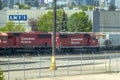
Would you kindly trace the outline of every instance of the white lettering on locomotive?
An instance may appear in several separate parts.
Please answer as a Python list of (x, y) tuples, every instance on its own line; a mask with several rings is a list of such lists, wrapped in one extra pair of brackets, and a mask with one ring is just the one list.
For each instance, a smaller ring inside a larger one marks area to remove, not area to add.
[(80, 38), (71, 38), (71, 44), (80, 44), (80, 41), (84, 40)]
[(28, 38), (24, 37), (21, 37), (21, 43), (27, 44), (26, 43), (32, 44), (31, 43), (31, 41), (34, 41), (36, 39), (32, 37), (26, 37)]
[(78, 38), (71, 38), (71, 41), (80, 41), (84, 39)]
[(7, 43), (7, 41), (3, 41), (3, 43)]
[(80, 42), (71, 42), (71, 44), (80, 44)]
[(21, 43), (31, 43), (31, 41), (21, 41)]
[(21, 40), (32, 40), (30, 41), (35, 40), (35, 38), (29, 37), (27, 38), (21, 37)]

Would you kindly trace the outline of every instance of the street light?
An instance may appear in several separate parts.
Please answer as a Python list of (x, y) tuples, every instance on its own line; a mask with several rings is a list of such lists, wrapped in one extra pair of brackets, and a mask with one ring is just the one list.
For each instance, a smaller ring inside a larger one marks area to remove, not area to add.
[(54, 21), (53, 29), (52, 42), (52, 52), (51, 63), (50, 70), (56, 70), (57, 69), (56, 66), (56, 60), (55, 56), (56, 50), (56, 0), (54, 0), (54, 11), (53, 9), (54, 13), (54, 17), (53, 21)]

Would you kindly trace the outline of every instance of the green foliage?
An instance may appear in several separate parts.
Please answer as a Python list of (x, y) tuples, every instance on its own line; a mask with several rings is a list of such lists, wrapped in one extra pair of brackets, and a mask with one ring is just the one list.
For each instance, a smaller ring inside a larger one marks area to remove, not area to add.
[(53, 14), (50, 10), (48, 13), (43, 15), (38, 21), (37, 23), (38, 31), (40, 31), (47, 32), (52, 31), (53, 23), (53, 15), (52, 17)]
[(89, 10), (93, 10), (95, 7), (96, 6), (88, 6)]
[(80, 6), (80, 9), (82, 9), (82, 11), (87, 11), (88, 9), (88, 7), (86, 6)]
[(0, 80), (5, 80), (3, 73), (0, 68)]
[(63, 11), (65, 10), (63, 10), (61, 23), (60, 24), (59, 31), (67, 31), (67, 20), (68, 22), (67, 18), (68, 20), (67, 14)]
[(19, 4), (19, 9), (30, 9), (30, 6), (28, 5), (23, 4)]
[(89, 21), (87, 14), (86, 16), (85, 12), (78, 12), (80, 13), (75, 13), (72, 15), (71, 16), (68, 21), (67, 28), (68, 26), (68, 31), (75, 32), (88, 32), (92, 31), (92, 24), (90, 19)]
[(37, 26), (37, 21), (39, 20), (32, 18), (31, 17), (28, 21), (29, 24), (33, 32), (34, 31), (38, 31)]
[[(40, 18), (39, 19), (37, 23), (38, 31), (49, 32), (51, 32), (53, 28), (53, 11), (49, 11), (49, 12), (45, 14)], [(56, 18), (56, 30), (58, 31), (62, 31), (67, 30), (66, 27), (67, 23), (65, 21), (67, 20), (67, 16), (64, 11), (65, 10), (57, 10), (56, 14), (57, 12), (56, 16), (57, 20)], [(64, 25), (63, 26), (63, 24), (64, 24)]]
[(63, 11), (65, 10), (58, 10), (57, 13), (57, 23), (56, 30), (59, 31), (66, 31), (67, 29), (67, 14)]
[(79, 5), (78, 7), (83, 11), (87, 11), (88, 9), (91, 10), (92, 10), (96, 7), (94, 6), (85, 6)]
[(6, 25), (6, 26), (0, 28), (0, 31), (5, 32), (21, 32), (25, 31), (25, 28), (20, 25), (15, 25), (14, 22), (8, 22)]

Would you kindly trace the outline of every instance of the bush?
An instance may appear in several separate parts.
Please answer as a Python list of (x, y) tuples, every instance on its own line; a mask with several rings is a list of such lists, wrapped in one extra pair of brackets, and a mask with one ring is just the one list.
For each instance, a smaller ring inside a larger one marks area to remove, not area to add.
[(3, 73), (0, 68), (0, 80), (5, 80), (4, 77)]

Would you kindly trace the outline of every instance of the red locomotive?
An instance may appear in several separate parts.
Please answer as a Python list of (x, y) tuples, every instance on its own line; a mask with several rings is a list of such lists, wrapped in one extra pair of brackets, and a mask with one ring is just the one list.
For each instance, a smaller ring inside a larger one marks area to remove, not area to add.
[(56, 45), (59, 52), (74, 52), (75, 50), (84, 51), (97, 51), (98, 49), (99, 43), (98, 45), (98, 40), (96, 38), (94, 33), (57, 33), (56, 38)]
[[(51, 33), (35, 32), (22, 32), (14, 33), (10, 32), (12, 33), (0, 33), (0, 53), (3, 54), (23, 53), (49, 53), (47, 52), (51, 53), (52, 51), (52, 43), (51, 39), (52, 34)], [(76, 50), (85, 51), (91, 51), (89, 50), (95, 51), (97, 50), (99, 45), (94, 33), (69, 33), (65, 32), (67, 33), (57, 33), (56, 36), (56, 48), (58, 52), (64, 52), (62, 53), (68, 52), (72, 52)]]
[(1, 33), (0, 38), (0, 53), (10, 53), (8, 54), (17, 53), (25, 53), (30, 52), (28, 53), (37, 52), (42, 52), (40, 53), (46, 52), (50, 50), (52, 50), (51, 47), (52, 43), (51, 42), (51, 35), (50, 33), (34, 32), (22, 32), (18, 33)]

